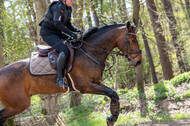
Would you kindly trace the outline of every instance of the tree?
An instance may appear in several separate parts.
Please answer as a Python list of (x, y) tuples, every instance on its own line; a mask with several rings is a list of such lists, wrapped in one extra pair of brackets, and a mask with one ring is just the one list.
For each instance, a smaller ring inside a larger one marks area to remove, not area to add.
[(139, 24), (139, 14), (140, 8), (140, 4), (139, 0), (132, 0), (133, 4), (133, 21), (135, 24), (137, 28)]
[(37, 36), (38, 44), (44, 44), (39, 34), (40, 32), (40, 26), (39, 28), (38, 24), (41, 20), (41, 19), (44, 15), (47, 9), (47, 5), (48, 5), (46, 0), (34, 0), (35, 2), (36, 17), (37, 32)]
[[(2, 15), (4, 14), (2, 14), (4, 7), (4, 0), (0, 0), (0, 4), (1, 2), (0, 7), (0, 68), (4, 67), (3, 66), (3, 56), (2, 43), (3, 30), (2, 29), (3, 25), (2, 21), (3, 23), (3, 16)], [(0, 109), (1, 111), (4, 107), (0, 101)]]
[(190, 1), (189, 0), (185, 0), (186, 5), (186, 9), (188, 13), (187, 13), (190, 20)]
[[(57, 97), (58, 99), (59, 94), (54, 94), (52, 95), (40, 95), (40, 96), (42, 100), (42, 109), (41, 113), (45, 115), (57, 115), (59, 111), (57, 101)], [(36, 22), (37, 20), (36, 24), (38, 24), (39, 23), (41, 19), (44, 15), (47, 9), (48, 5), (50, 1), (48, 0), (35, 0), (35, 4), (36, 16)], [(37, 34), (38, 34), (37, 36), (38, 44), (44, 44), (40, 36), (39, 35), (40, 28), (41, 27), (37, 26)]]
[(90, 12), (90, 5), (88, 4), (89, 2), (89, 0), (85, 1), (87, 0), (84, 1), (85, 7), (85, 9), (87, 13), (87, 18), (89, 27), (92, 27), (92, 22)]
[(37, 35), (37, 31), (36, 18), (36, 14), (34, 10), (34, 5), (33, 7), (34, 3), (33, 5), (33, 0), (27, 0), (25, 3), (27, 10), (27, 16), (29, 23), (28, 21), (29, 31), (30, 37), (36, 44), (37, 45), (38, 44)]
[[(137, 86), (139, 93), (140, 93), (144, 94), (142, 95), (145, 96), (144, 89), (144, 84), (143, 77), (142, 68), (143, 70), (142, 66), (142, 62), (140, 65), (135, 68), (136, 73), (137, 85)], [(139, 0), (132, 0), (133, 4), (133, 21), (138, 28), (139, 20), (139, 15), (140, 5)], [(145, 97), (140, 97), (141, 111), (141, 113), (144, 117), (146, 114), (146, 106)]]
[(3, 54), (2, 43), (3, 29), (3, 22), (2, 24), (3, 20), (3, 15), (2, 17), (3, 14), (2, 13), (4, 6), (4, 0), (0, 0), (1, 5), (0, 6), (0, 68), (4, 67), (3, 66)]
[(167, 22), (169, 22), (170, 32), (172, 39), (172, 40), (175, 50), (178, 62), (178, 63), (181, 73), (189, 71), (189, 70), (186, 66), (189, 64), (185, 64), (184, 59), (183, 59), (181, 50), (183, 50), (182, 43), (181, 41), (178, 41), (179, 32), (177, 30), (178, 28), (176, 20), (173, 13), (173, 8), (171, 3), (170, 0), (162, 0), (165, 11), (169, 21)]
[(146, 53), (148, 60), (148, 61), (150, 65), (152, 77), (153, 83), (156, 84), (158, 83), (158, 80), (156, 75), (155, 68), (153, 61), (152, 56), (148, 42), (146, 34), (144, 30), (144, 26), (143, 28), (142, 23), (140, 20), (141, 30), (142, 28), (142, 33), (141, 33), (145, 47)]
[(123, 0), (121, 1), (122, 5), (122, 16), (123, 14), (122, 18), (122, 22), (126, 22), (127, 19), (128, 21), (128, 14), (126, 6), (126, 0)]
[(168, 54), (167, 49), (168, 51), (166, 41), (164, 35), (163, 36), (163, 31), (161, 25), (159, 21), (159, 18), (156, 6), (153, 0), (146, 0), (146, 4), (147, 4), (148, 11), (152, 25), (154, 32), (157, 44), (160, 57), (160, 58), (162, 69), (164, 76), (165, 79), (168, 80), (172, 78), (173, 78), (173, 73), (171, 63), (169, 59), (169, 58)]
[[(77, 0), (73, 5), (73, 16), (75, 20), (74, 21), (75, 26), (83, 30), (84, 30), (83, 25), (83, 1), (79, 0)], [(72, 92), (71, 95), (70, 104), (70, 108), (78, 106), (81, 104), (81, 94), (77, 92)]]
[(95, 2), (92, 0), (90, 1), (91, 7), (91, 11), (92, 11), (95, 24), (96, 27), (99, 27), (99, 22), (97, 14), (95, 7)]

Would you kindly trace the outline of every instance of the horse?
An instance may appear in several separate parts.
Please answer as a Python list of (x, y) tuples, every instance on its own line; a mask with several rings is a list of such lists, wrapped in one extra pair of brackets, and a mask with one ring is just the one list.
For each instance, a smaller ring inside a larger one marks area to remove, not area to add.
[[(81, 47), (82, 51), (78, 49), (74, 49), (74, 56), (75, 54), (72, 70), (68, 73), (72, 81), (72, 86), (69, 82), (70, 91), (69, 92), (74, 90), (79, 92), (83, 94), (86, 93), (90, 94), (103, 95), (107, 96), (111, 98), (110, 107), (111, 115), (107, 117), (107, 126), (113, 126), (117, 120), (119, 115), (119, 98), (117, 92), (108, 87), (101, 82), (102, 76), (105, 66), (106, 59), (115, 47), (118, 47), (122, 54), (122, 55), (126, 57), (131, 65), (135, 67), (141, 64), (142, 59), (142, 55), (135, 32), (135, 28), (129, 20), (127, 23), (110, 25), (104, 26), (87, 38), (86, 39)], [(0, 126), (3, 126), (5, 122), (9, 117), (13, 116), (22, 112), (30, 106), (30, 96), (37, 94), (47, 94), (64, 93), (68, 92), (68, 89), (62, 88), (56, 85), (55, 86), (56, 75), (48, 75), (36, 76), (31, 74), (29, 70), (29, 59), (25, 59), (13, 63), (1, 69), (0, 70), (0, 100), (6, 107), (0, 111)]]

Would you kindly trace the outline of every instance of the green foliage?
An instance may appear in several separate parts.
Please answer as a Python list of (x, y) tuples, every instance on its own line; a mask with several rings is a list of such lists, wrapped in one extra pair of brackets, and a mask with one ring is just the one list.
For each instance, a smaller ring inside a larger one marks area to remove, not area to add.
[(34, 41), (33, 43), (30, 37), (29, 32), (29, 31), (27, 15), (27, 10), (25, 4), (24, 4), (19, 0), (15, 0), (17, 1), (10, 1), (10, 4), (8, 1), (5, 7), (6, 8), (3, 12), (3, 20), (0, 19), (2, 22), (3, 28), (2, 26), (3, 34), (2, 43), (3, 51), (4, 65), (7, 65), (11, 63), (12, 62), (20, 60), (29, 57), (32, 50), (33, 52), (34, 48)]
[(177, 86), (181, 84), (182, 83), (186, 83), (190, 82), (190, 72), (186, 72), (186, 73), (181, 74), (177, 76), (170, 80), (170, 83), (174, 85), (175, 86)]

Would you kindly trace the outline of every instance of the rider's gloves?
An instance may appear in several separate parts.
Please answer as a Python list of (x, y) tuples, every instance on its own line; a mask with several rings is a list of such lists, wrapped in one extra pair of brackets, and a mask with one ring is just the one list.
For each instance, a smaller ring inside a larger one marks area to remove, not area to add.
[(82, 38), (82, 34), (79, 32), (77, 35), (77, 40), (81, 40)]
[(83, 34), (83, 31), (82, 30), (78, 28), (77, 31), (78, 32), (82, 34)]
[(82, 39), (82, 34), (80, 33), (76, 34), (74, 33), (73, 32), (71, 36), (77, 41), (81, 39)]

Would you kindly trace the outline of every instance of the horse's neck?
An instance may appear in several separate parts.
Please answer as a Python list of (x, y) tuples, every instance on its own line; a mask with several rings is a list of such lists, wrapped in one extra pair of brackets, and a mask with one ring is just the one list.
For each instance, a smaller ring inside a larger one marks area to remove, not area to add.
[(112, 29), (111, 29), (105, 33), (98, 36), (97, 39), (89, 40), (89, 44), (93, 45), (95, 47), (91, 47), (87, 45), (84, 46), (85, 50), (96, 59), (103, 64), (103, 62), (104, 64), (109, 53), (110, 52), (116, 47), (116, 45), (118, 38), (120, 35), (121, 30), (117, 27)]

